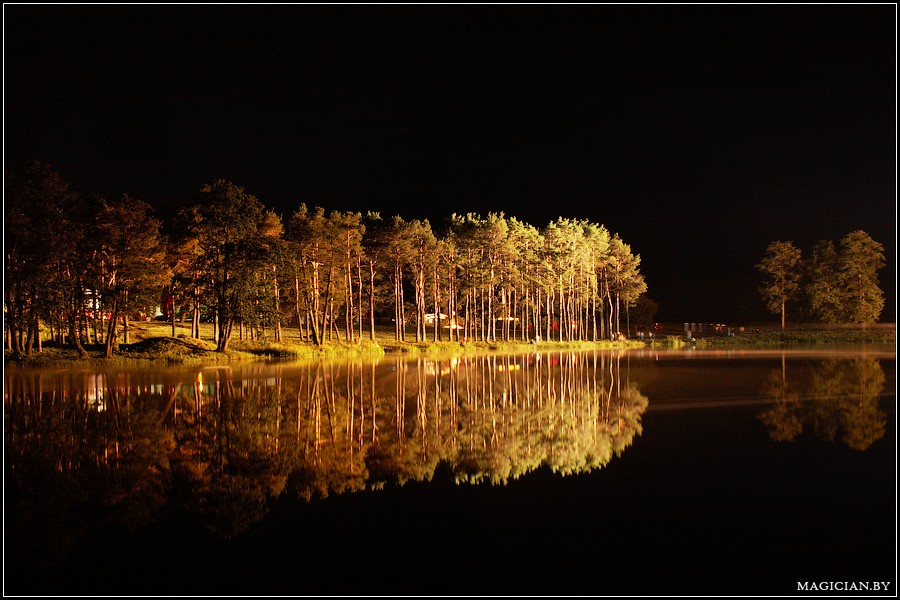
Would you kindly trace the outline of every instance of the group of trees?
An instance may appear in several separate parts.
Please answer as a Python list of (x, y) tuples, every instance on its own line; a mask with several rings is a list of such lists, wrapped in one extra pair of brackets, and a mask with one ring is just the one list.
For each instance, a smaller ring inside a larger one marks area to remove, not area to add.
[(117, 336), (117, 325), (121, 314), (127, 331), (128, 316), (157, 302), (160, 287), (168, 284), (171, 272), (166, 261), (166, 243), (161, 233), (161, 222), (152, 215), (152, 207), (127, 195), (116, 201), (74, 193), (60, 176), (47, 166), (34, 162), (13, 176), (7, 175), (5, 201), (5, 258), (4, 321), (8, 348), (26, 355), (41, 348), (41, 323), (48, 327), (53, 338), (66, 339), (86, 355), (82, 344), (92, 332), (95, 340), (105, 344), (109, 356)]
[(769, 311), (781, 315), (782, 329), (786, 328), (787, 302), (798, 301), (801, 318), (817, 319), (824, 323), (854, 323), (866, 325), (877, 321), (884, 307), (884, 295), (879, 285), (878, 272), (885, 267), (884, 248), (864, 231), (856, 230), (844, 236), (837, 247), (832, 241), (822, 240), (815, 245), (809, 258), (803, 259), (801, 250), (790, 241), (775, 241), (770, 244), (764, 257), (757, 267), (765, 276), (765, 284), (759, 289)]
[(201, 319), (213, 320), (218, 351), (226, 351), (234, 330), (281, 341), (283, 326), (297, 327), (302, 338), (321, 344), (330, 339), (374, 339), (376, 319), (393, 320), (397, 340), (405, 340), (407, 324), (415, 326), (415, 340), (501, 340), (524, 339), (594, 340), (617, 337), (646, 290), (639, 257), (619, 236), (592, 222), (560, 218), (541, 229), (502, 214), (452, 214), (437, 232), (428, 220), (385, 219), (379, 213), (327, 212), (301, 204), (286, 220), (231, 181), (221, 180), (201, 187), (193, 203), (164, 226), (148, 205), (127, 195), (116, 201), (74, 193), (58, 174), (44, 164), (32, 163), (19, 172), (6, 175), (6, 304), (7, 348), (27, 355), (40, 346), (41, 324), (60, 342), (82, 347), (93, 335), (95, 343), (105, 343), (109, 357), (117, 339), (117, 317), (121, 316), (127, 344), (128, 318), (148, 314), (161, 304), (175, 331), (176, 316), (191, 320), (193, 337), (199, 337)]

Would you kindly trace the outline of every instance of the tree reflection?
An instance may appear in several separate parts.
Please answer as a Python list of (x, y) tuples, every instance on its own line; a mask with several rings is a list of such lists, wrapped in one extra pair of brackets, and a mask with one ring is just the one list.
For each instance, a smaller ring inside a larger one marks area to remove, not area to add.
[(79, 536), (99, 522), (137, 528), (152, 522), (167, 510), (202, 523), (207, 530), (223, 538), (238, 535), (267, 513), (270, 498), (286, 493), (308, 499), (432, 478), (439, 466), (452, 472), (458, 482), (504, 484), (544, 465), (561, 474), (579, 473), (602, 467), (631, 444), (641, 432), (641, 418), (648, 401), (634, 385), (623, 383), (618, 355), (599, 353), (545, 353), (370, 363), (322, 363), (301, 371), (266, 370), (264, 377), (235, 379), (227, 367), (200, 369), (184, 384), (130, 386), (127, 376), (85, 375), (99, 379), (90, 384), (61, 381), (44, 390), (40, 376), (7, 377), (6, 412), (7, 539), (39, 548), (55, 543), (61, 553), (73, 548)]
[(759, 415), (760, 420), (765, 423), (772, 438), (777, 441), (790, 441), (796, 439), (805, 428), (822, 440), (833, 441), (839, 438), (849, 447), (863, 452), (886, 434), (886, 413), (879, 408), (879, 400), (885, 384), (885, 374), (879, 362), (871, 358), (839, 359), (834, 358), (823, 361), (809, 373), (798, 371), (793, 381), (789, 381), (784, 363), (781, 371), (772, 371), (762, 392), (775, 401), (773, 407)]
[(114, 381), (104, 381), (101, 387), (83, 387), (74, 392), (63, 384), (46, 390), (38, 376), (7, 382), (5, 430), (5, 532), (7, 544), (14, 546), (23, 557), (44, 560), (68, 553), (86, 531), (108, 528), (136, 529), (153, 521), (166, 500), (171, 474), (170, 461), (176, 445), (173, 431), (162, 426), (158, 405), (153, 397), (130, 395)]

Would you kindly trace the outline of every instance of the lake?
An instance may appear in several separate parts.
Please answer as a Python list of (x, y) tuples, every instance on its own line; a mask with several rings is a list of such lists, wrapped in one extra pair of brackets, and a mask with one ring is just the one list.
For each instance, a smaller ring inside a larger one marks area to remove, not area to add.
[(138, 369), (5, 369), (5, 595), (792, 595), (827, 584), (833, 594), (889, 581), (888, 595), (896, 595), (896, 491), (895, 348), (878, 345), (838, 350), (648, 350), (526, 353), (441, 359), (388, 357), (375, 361), (304, 364), (280, 362)]

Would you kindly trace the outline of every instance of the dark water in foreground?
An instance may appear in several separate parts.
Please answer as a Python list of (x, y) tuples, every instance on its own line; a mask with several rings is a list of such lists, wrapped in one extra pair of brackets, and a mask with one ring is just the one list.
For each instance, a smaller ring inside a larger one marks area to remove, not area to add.
[(427, 359), (304, 366), (283, 363), (207, 368), (176, 367), (150, 372), (5, 369), (4, 593), (13, 595), (796, 595), (799, 582), (890, 582), (889, 595), (896, 595), (896, 494), (895, 351), (871, 348), (840, 352), (550, 352), (434, 361)]

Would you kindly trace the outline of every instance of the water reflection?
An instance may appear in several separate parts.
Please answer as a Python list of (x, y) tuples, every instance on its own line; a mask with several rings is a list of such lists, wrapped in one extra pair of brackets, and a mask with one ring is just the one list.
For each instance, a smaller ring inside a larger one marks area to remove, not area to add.
[(885, 374), (877, 359), (860, 357), (851, 359), (829, 358), (817, 363), (811, 368), (789, 368), (783, 359), (781, 370), (771, 370), (762, 393), (775, 401), (774, 406), (758, 415), (766, 426), (772, 439), (778, 441), (790, 441), (795, 439), (806, 429), (822, 440), (833, 441), (839, 439), (849, 447), (863, 452), (885, 435), (887, 418), (879, 403), (885, 384)]
[(414, 480), (431, 480), (439, 464), (447, 466), (460, 483), (504, 483), (545, 464), (562, 475), (601, 468), (639, 436), (647, 400), (628, 379), (619, 354), (599, 353), (544, 353), (452, 359), (321, 364), (309, 367), (267, 366), (235, 372), (226, 367), (197, 369), (148, 379), (146, 374), (6, 372), (5, 406), (7, 543), (66, 553), (87, 530), (102, 528), (140, 529), (166, 511), (230, 538), (267, 514), (269, 498), (287, 493), (308, 499)]

